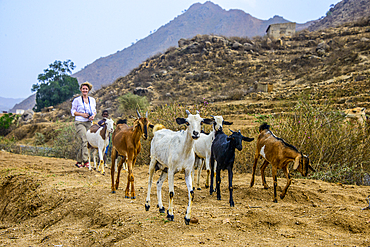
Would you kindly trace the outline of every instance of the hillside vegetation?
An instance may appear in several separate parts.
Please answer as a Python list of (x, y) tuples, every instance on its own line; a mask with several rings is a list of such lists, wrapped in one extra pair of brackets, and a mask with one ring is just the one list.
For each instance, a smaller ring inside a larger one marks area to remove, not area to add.
[[(236, 130), (241, 129), (244, 135), (254, 137), (258, 134), (258, 124), (267, 120), (273, 127), (275, 134), (285, 139), (304, 153), (309, 155), (317, 172), (313, 177), (329, 181), (363, 184), (370, 184), (370, 171), (369, 156), (370, 141), (367, 130), (362, 131), (353, 125), (343, 125), (343, 116), (341, 110), (357, 106), (369, 108), (370, 75), (369, 53), (370, 49), (370, 19), (366, 18), (356, 22), (316, 32), (301, 31), (293, 37), (274, 40), (264, 37), (258, 37), (251, 39), (237, 37), (230, 39), (218, 36), (200, 35), (193, 38), (180, 40), (178, 48), (172, 48), (147, 60), (125, 77), (117, 79), (113, 84), (96, 91), (91, 95), (97, 99), (99, 117), (103, 109), (108, 109), (112, 118), (128, 118), (131, 125), (133, 112), (120, 108), (120, 96), (130, 93), (147, 97), (151, 103), (149, 118), (153, 123), (161, 123), (171, 129), (177, 130), (181, 128), (175, 124), (174, 118), (185, 116), (185, 108), (193, 111), (200, 110), (202, 116), (221, 115), (227, 120), (234, 122), (231, 129)], [(37, 113), (29, 124), (23, 124), (11, 132), (7, 137), (28, 145), (45, 145), (57, 151), (56, 157), (75, 158), (75, 141), (70, 110), (71, 102), (65, 102), (50, 112)], [(255, 145), (248, 145), (237, 155), (235, 168), (239, 172), (250, 172)], [(136, 165), (144, 165), (149, 163), (150, 141), (145, 141)], [(261, 84), (270, 84), (270, 91), (264, 90)]]
[[(148, 59), (128, 75), (120, 78), (110, 85), (95, 92), (93, 96), (99, 99), (100, 109), (110, 108), (115, 117), (122, 116), (123, 112), (117, 112), (118, 106), (118, 97), (129, 92), (138, 93), (149, 98), (154, 105), (170, 102), (180, 102), (190, 104), (208, 102), (239, 101), (228, 105), (223, 111), (239, 113), (256, 113), (256, 106), (259, 113), (266, 113), (286, 111), (295, 104), (301, 92), (309, 94), (311, 99), (318, 103), (324, 102), (329, 100), (340, 109), (356, 106), (368, 107), (369, 97), (370, 41), (370, 22), (368, 17), (358, 22), (314, 32), (303, 31), (290, 38), (283, 38), (279, 40), (272, 40), (266, 37), (257, 37), (253, 39), (235, 37), (230, 39), (224, 37), (207, 35), (199, 36), (186, 40), (180, 40), (178, 48), (170, 48), (163, 54), (159, 54)], [(258, 92), (258, 84), (270, 84), (273, 88), (272, 92)], [(217, 104), (210, 104), (210, 107), (217, 107)]]

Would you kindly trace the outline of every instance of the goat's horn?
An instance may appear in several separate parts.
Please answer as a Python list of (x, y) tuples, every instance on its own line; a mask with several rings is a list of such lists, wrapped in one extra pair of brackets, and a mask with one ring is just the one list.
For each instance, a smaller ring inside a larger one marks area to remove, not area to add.
[(146, 118), (148, 118), (148, 110), (146, 113)]
[(190, 115), (191, 114), (190, 111), (186, 110), (187, 115)]
[(136, 109), (137, 114), (140, 119), (141, 117), (141, 116), (138, 110)]
[(235, 132), (230, 129), (229, 130), (233, 133)]
[(241, 133), (240, 128), (238, 132), (240, 133), (240, 131)]
[(213, 115), (209, 115), (213, 118), (215, 117)]
[(200, 114), (201, 113), (197, 110), (196, 109), (196, 114)]

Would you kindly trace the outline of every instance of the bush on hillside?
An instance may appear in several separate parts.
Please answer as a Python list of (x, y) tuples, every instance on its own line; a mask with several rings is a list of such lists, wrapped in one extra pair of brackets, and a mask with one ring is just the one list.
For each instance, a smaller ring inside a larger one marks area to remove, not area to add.
[(132, 115), (136, 116), (136, 109), (138, 109), (140, 113), (141, 112), (145, 112), (148, 110), (149, 106), (149, 102), (145, 96), (144, 97), (132, 94), (131, 92), (119, 97), (120, 106), (119, 107), (119, 111), (122, 113), (126, 114), (127, 116)]
[[(368, 126), (365, 132), (362, 127), (344, 121), (344, 116), (329, 103), (321, 105), (316, 105), (305, 99), (301, 99), (290, 114), (274, 116), (261, 116), (255, 117), (259, 123), (268, 122), (274, 134), (283, 139), (290, 144), (294, 145), (299, 151), (309, 156), (311, 164), (317, 173), (311, 173), (310, 177), (330, 182), (337, 182), (353, 184), (363, 184), (364, 174), (370, 174), (370, 138), (366, 133)], [(251, 172), (254, 160), (255, 145), (249, 145), (242, 151), (243, 155), (237, 159), (237, 170), (245, 172)], [(258, 136), (258, 128), (255, 129), (250, 135)], [(245, 156), (248, 164), (245, 168)], [(257, 167), (261, 165), (260, 159)], [(301, 175), (296, 172), (297, 177)]]

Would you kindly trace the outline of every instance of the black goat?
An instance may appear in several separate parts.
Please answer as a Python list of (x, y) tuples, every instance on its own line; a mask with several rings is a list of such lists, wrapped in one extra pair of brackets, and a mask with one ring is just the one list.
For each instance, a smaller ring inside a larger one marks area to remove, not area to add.
[[(255, 139), (253, 138), (244, 137), (239, 130), (239, 132), (233, 132), (231, 129), (232, 134), (228, 137), (222, 130), (218, 130), (215, 135), (215, 138), (212, 144), (211, 149), (211, 157), (210, 161), (211, 167), (211, 177), (215, 176), (214, 175), (214, 166), (215, 161), (217, 162), (216, 173), (216, 182), (217, 200), (221, 200), (220, 184), (221, 182), (220, 171), (226, 169), (228, 170), (229, 190), (230, 197), (229, 200), (230, 206), (233, 207), (234, 205), (233, 197), (232, 195), (233, 189), (232, 185), (233, 171), (232, 172), (235, 156), (235, 147), (240, 151), (242, 150), (242, 141), (252, 142)], [(213, 192), (213, 179), (211, 179), (210, 191), (211, 196)]]

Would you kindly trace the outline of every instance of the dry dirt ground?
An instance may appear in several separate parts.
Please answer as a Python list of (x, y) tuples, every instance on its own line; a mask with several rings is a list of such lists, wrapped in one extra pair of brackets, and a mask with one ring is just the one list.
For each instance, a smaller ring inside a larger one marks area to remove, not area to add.
[[(361, 210), (369, 206), (366, 199), (370, 194), (370, 187), (335, 184), (312, 180), (294, 179), (286, 197), (276, 203), (272, 203), (273, 189), (263, 190), (260, 177), (256, 177), (256, 183), (253, 188), (249, 188), (250, 174), (234, 174), (234, 195), (235, 207), (231, 208), (228, 203), (227, 172), (222, 172), (222, 200), (218, 201), (214, 193), (211, 197), (205, 188), (195, 191), (195, 201), (193, 205), (192, 216), (200, 221), (196, 224), (185, 225), (184, 218), (188, 197), (183, 173), (177, 174), (175, 180), (175, 218), (173, 222), (167, 222), (165, 214), (160, 214), (156, 206), (156, 187), (154, 181), (151, 193), (151, 208), (146, 212), (144, 206), (147, 189), (148, 166), (143, 166), (134, 168), (137, 199), (124, 199), (124, 189), (127, 179), (127, 172), (121, 173), (121, 184), (116, 194), (110, 193), (110, 169), (106, 170), (107, 174), (104, 176), (94, 171), (90, 172), (87, 168), (75, 168), (73, 160), (40, 157), (21, 155), (0, 151), (0, 246), (174, 246), (370, 246), (370, 210)], [(168, 207), (168, 183), (164, 183), (163, 204)], [(282, 187), (285, 183), (285, 178), (280, 178), (277, 183)], [(267, 178), (268, 185), (272, 186), (272, 178)], [(159, 179), (156, 172), (154, 179)]]

